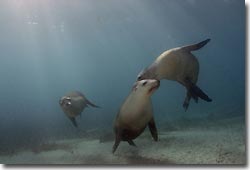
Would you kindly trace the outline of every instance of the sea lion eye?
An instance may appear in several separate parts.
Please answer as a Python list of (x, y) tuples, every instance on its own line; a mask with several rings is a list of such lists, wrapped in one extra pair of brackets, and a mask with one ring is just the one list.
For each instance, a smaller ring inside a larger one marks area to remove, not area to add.
[(69, 106), (73, 103), (70, 102), (66, 102), (66, 106)]
[(141, 80), (142, 78), (142, 76), (138, 76), (137, 80)]
[(147, 84), (147, 81), (146, 81), (142, 84), (143, 86)]

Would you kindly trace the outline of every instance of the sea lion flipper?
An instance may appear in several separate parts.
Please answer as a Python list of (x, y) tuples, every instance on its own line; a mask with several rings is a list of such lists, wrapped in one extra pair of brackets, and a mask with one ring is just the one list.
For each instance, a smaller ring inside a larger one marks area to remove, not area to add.
[(211, 39), (207, 39), (203, 41), (196, 44), (194, 44), (182, 47), (182, 49), (186, 50), (187, 51), (194, 51), (198, 50), (207, 44), (210, 40)]
[(126, 141), (130, 144), (128, 145), (135, 146), (136, 147), (135, 143), (131, 140)]
[(69, 117), (69, 118), (75, 127), (79, 127), (78, 126), (74, 117)]
[(114, 143), (112, 152), (114, 155), (114, 153), (119, 145), (121, 140), (120, 135), (117, 135), (116, 133), (115, 143)]
[(190, 93), (192, 98), (194, 99), (197, 104), (198, 100), (198, 97), (208, 102), (210, 102), (213, 100), (211, 99), (207, 96), (208, 95), (204, 93), (198, 86), (193, 83), (188, 79), (186, 79), (186, 81), (188, 85), (189, 93)]
[(87, 105), (89, 105), (96, 108), (100, 108), (100, 107), (94, 104), (88, 100), (86, 98)]
[[(193, 93), (199, 97), (200, 98), (208, 102), (211, 102), (213, 100), (209, 98), (199, 87), (195, 85), (196, 86), (192, 86), (191, 91), (191, 93)], [(198, 98), (195, 100), (197, 104), (198, 101)]]
[(155, 123), (154, 118), (153, 118), (149, 121), (148, 126), (152, 136), (155, 141), (158, 141), (158, 136), (157, 129)]
[(184, 109), (186, 112), (189, 106), (189, 104), (191, 97), (191, 95), (189, 91), (187, 91), (186, 97), (183, 104)]

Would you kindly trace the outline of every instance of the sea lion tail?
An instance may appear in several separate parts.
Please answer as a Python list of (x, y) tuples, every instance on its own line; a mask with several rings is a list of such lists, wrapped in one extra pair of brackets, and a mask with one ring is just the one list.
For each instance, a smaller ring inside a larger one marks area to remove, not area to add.
[(182, 47), (183, 49), (190, 52), (190, 51), (194, 51), (198, 50), (207, 44), (211, 39), (207, 39), (203, 41), (196, 44), (186, 46)]
[(96, 108), (100, 108), (101, 107), (94, 104), (88, 100), (86, 100), (88, 105), (89, 105)]

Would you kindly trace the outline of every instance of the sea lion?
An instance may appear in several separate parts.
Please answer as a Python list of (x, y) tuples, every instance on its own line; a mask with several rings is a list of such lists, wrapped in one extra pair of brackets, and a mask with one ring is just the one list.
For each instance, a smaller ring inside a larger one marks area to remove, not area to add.
[(133, 87), (131, 92), (122, 105), (115, 119), (114, 126), (115, 138), (115, 142), (113, 146), (113, 154), (117, 148), (121, 141), (127, 141), (131, 145), (136, 146), (132, 140), (139, 136), (143, 132), (148, 124), (151, 134), (156, 142), (158, 139), (157, 130), (155, 124), (153, 116), (153, 112), (151, 100), (151, 96), (154, 92), (160, 85), (160, 81), (156, 80), (149, 79), (145, 80), (137, 81)]
[(176, 81), (185, 86), (187, 90), (186, 97), (183, 104), (185, 111), (187, 110), (191, 96), (195, 100), (196, 104), (198, 101), (198, 97), (208, 102), (212, 101), (196, 84), (198, 79), (199, 69), (199, 63), (197, 59), (191, 52), (192, 51), (198, 50), (207, 44), (211, 39), (207, 39), (197, 44), (174, 48), (164, 52), (148, 67), (139, 73), (137, 80), (150, 79), (155, 79), (160, 80), (165, 79), (172, 80)]
[(59, 103), (62, 109), (66, 115), (71, 121), (76, 128), (78, 126), (75, 119), (76, 116), (81, 115), (81, 114), (85, 108), (86, 107), (90, 106), (89, 105), (93, 107), (99, 108), (100, 107), (96, 105), (89, 101), (82, 93), (77, 91), (73, 91), (60, 98)]

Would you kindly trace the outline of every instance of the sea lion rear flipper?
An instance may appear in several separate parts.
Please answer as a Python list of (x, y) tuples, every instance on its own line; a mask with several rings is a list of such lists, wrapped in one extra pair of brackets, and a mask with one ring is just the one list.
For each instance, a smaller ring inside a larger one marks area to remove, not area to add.
[(100, 107), (92, 103), (88, 100), (86, 100), (88, 106), (89, 105), (93, 107), (100, 108)]
[(158, 136), (157, 129), (155, 123), (154, 118), (153, 118), (149, 121), (148, 126), (152, 136), (155, 141), (158, 141)]
[(130, 144), (128, 145), (135, 146), (136, 147), (135, 143), (131, 140), (126, 141)]
[(211, 39), (207, 39), (203, 41), (196, 44), (186, 46), (182, 47), (181, 48), (185, 50), (190, 52), (191, 51), (199, 50), (201, 48), (207, 44), (210, 40)]
[(194, 99), (197, 104), (198, 101), (198, 97), (208, 102), (210, 102), (213, 100), (211, 99), (197, 86), (188, 79), (186, 79), (186, 81), (188, 85), (189, 93), (190, 93), (192, 98)]
[[(208, 102), (211, 102), (213, 100), (209, 98), (198, 86), (194, 85), (193, 87), (192, 85), (191, 92), (193, 94), (194, 94), (200, 98)], [(194, 98), (197, 104), (198, 101), (198, 97), (197, 99), (195, 98)]]
[(69, 118), (75, 127), (79, 127), (78, 126), (74, 117), (69, 117)]
[(186, 97), (183, 104), (184, 109), (186, 112), (189, 106), (189, 104), (191, 97), (191, 95), (189, 91), (187, 91)]

